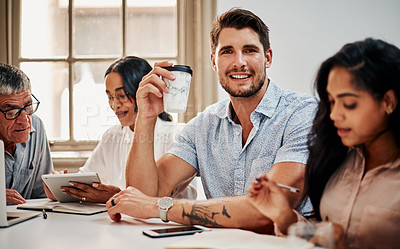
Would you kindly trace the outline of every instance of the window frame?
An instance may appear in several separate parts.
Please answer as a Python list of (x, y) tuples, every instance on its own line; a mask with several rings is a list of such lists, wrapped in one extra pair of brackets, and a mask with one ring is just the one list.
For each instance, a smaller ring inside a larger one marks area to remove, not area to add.
[[(147, 57), (144, 59), (155, 60), (168, 60), (175, 59), (180, 64), (185, 64), (191, 66), (195, 72), (192, 82), (189, 98), (188, 106), (191, 110), (179, 116), (179, 122), (186, 122), (195, 116), (208, 105), (214, 103), (218, 100), (217, 91), (217, 80), (210, 63), (209, 36), (209, 32), (212, 22), (216, 15), (217, 0), (177, 0), (177, 57), (156, 57), (158, 58)], [(5, 34), (0, 40), (0, 48), (6, 53), (0, 53), (0, 62), (12, 64), (18, 67), (21, 62), (64, 62), (68, 63), (69, 71), (68, 86), (70, 90), (73, 87), (74, 63), (79, 62), (91, 62), (108, 61), (118, 59), (113, 57), (95, 58), (72, 57), (73, 45), (71, 35), (69, 35), (69, 57), (65, 59), (50, 59), (46, 58), (42, 59), (37, 58), (33, 59), (20, 58), (20, 36), (21, 0), (0, 0), (0, 20), (2, 24), (0, 26), (0, 34)], [(70, 140), (65, 141), (49, 141), (51, 147), (51, 151), (92, 151), (99, 141), (79, 141), (73, 140), (73, 100), (72, 91), (69, 91), (69, 128)], [(122, 14), (123, 23), (122, 56), (126, 55), (125, 31), (126, 29), (126, 0), (122, 0), (123, 7)], [(69, 0), (69, 33), (72, 34), (73, 15), (72, 4), (73, 0)]]

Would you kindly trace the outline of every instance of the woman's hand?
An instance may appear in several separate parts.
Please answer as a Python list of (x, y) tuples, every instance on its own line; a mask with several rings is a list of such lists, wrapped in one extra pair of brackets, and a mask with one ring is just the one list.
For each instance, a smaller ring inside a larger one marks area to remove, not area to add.
[(248, 195), (251, 203), (261, 212), (266, 216), (270, 218), (274, 221), (282, 214), (282, 210), (291, 210), (288, 200), (282, 191), (276, 184), (269, 180), (265, 174), (262, 174), (252, 182), (252, 186), (248, 190), (249, 194)]
[(277, 224), (281, 232), (286, 234), (289, 226), (293, 223), (297, 221), (297, 217), (291, 207), (287, 198), (279, 187), (274, 183), (267, 178), (266, 174), (262, 174), (253, 181), (251, 186), (248, 191), (249, 192), (248, 197), (251, 203), (263, 214), (269, 218), (275, 223)]
[(91, 185), (86, 184), (77, 182), (70, 182), (71, 187), (66, 186), (61, 188), (62, 192), (82, 201), (96, 203), (106, 203), (108, 199), (117, 193), (121, 191), (120, 188), (112, 185), (101, 184), (99, 183), (94, 183)]

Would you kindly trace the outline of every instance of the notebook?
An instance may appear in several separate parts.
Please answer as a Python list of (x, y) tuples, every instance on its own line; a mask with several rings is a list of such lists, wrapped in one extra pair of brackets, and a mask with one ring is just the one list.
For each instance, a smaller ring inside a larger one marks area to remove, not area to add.
[(36, 200), (29, 200), (27, 203), (18, 205), (17, 209), (36, 210), (43, 210), (62, 213), (89, 215), (105, 212), (107, 211), (105, 204), (95, 203), (86, 203), (88, 202), (79, 203), (74, 202), (68, 203), (61, 203), (57, 201), (53, 201), (48, 199), (40, 199)]
[(7, 212), (6, 197), (5, 171), (4, 143), (1, 139), (0, 141), (0, 227), (7, 227), (35, 217), (39, 215), (41, 213), (37, 212)]

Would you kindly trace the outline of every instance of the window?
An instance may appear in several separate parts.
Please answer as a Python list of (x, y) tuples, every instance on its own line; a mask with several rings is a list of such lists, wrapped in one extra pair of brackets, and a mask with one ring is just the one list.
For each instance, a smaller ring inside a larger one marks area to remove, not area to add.
[(191, 66), (195, 73), (192, 81), (187, 112), (179, 116), (179, 121), (187, 122), (206, 106), (216, 101), (217, 84), (215, 75), (210, 65), (209, 48), (209, 30), (216, 14), (216, 0), (34, 0), (0, 0), (0, 62), (17, 65), (30, 77), (34, 94), (42, 102), (37, 114), (41, 117), (45, 124), (52, 151), (92, 151), (104, 130), (119, 122), (108, 106), (104, 89), (104, 72), (111, 62), (120, 57), (127, 55), (135, 55), (145, 58), (153, 65), (155, 61), (168, 60)]
[(42, 104), (38, 111), (39, 115), (45, 123), (49, 140), (61, 142), (78, 142), (99, 140), (103, 132), (113, 125), (118, 124), (118, 120), (110, 109), (106, 98), (103, 75), (110, 63), (120, 57), (127, 55), (135, 55), (148, 59), (151, 64), (156, 60), (166, 60), (177, 61), (178, 52), (177, 19), (177, 0), (129, 0), (125, 1), (109, 0), (35, 0), (21, 0), (20, 53), (18, 60), (20, 67), (31, 79), (33, 92), (37, 95)]

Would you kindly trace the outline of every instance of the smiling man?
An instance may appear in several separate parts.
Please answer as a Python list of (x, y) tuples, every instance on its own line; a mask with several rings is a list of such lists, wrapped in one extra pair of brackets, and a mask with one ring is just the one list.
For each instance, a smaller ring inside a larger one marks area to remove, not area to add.
[[(126, 171), (127, 185), (132, 187), (122, 191), (111, 199), (107, 204), (110, 217), (119, 222), (122, 213), (139, 218), (159, 217), (165, 221), (170, 220), (185, 224), (199, 224), (214, 227), (230, 227), (247, 229), (268, 233), (273, 232), (273, 223), (267, 218), (262, 216), (244, 197), (253, 180), (262, 172), (267, 173), (271, 180), (303, 190), (305, 164), (308, 158), (307, 141), (317, 102), (314, 98), (280, 89), (266, 74), (266, 69), (270, 67), (272, 62), (272, 52), (269, 42), (269, 30), (262, 20), (250, 11), (239, 9), (233, 9), (221, 15), (213, 25), (211, 33), (211, 60), (213, 69), (217, 72), (220, 84), (231, 97), (210, 106), (191, 120), (178, 137), (171, 150), (156, 162), (153, 155), (151, 142), (142, 143), (143, 138), (153, 138), (156, 116), (163, 110), (162, 93), (169, 91), (160, 76), (173, 80), (173, 75), (162, 67), (172, 65), (166, 62), (157, 63), (154, 69), (141, 82), (137, 93), (138, 111), (134, 138)], [(179, 185), (194, 175), (200, 175), (208, 201), (175, 200), (168, 197)], [(301, 199), (301, 194), (286, 192), (292, 207), (304, 213), (311, 210), (309, 203)]]
[(19, 204), (24, 203), (26, 199), (46, 197), (42, 182), (41, 175), (53, 172), (53, 167), (48, 142), (42, 121), (38, 117), (33, 115), (40, 103), (31, 92), (31, 87), (29, 78), (19, 69), (13, 66), (0, 63), (0, 140), (4, 141), (5, 151), (6, 191), (7, 203)]

